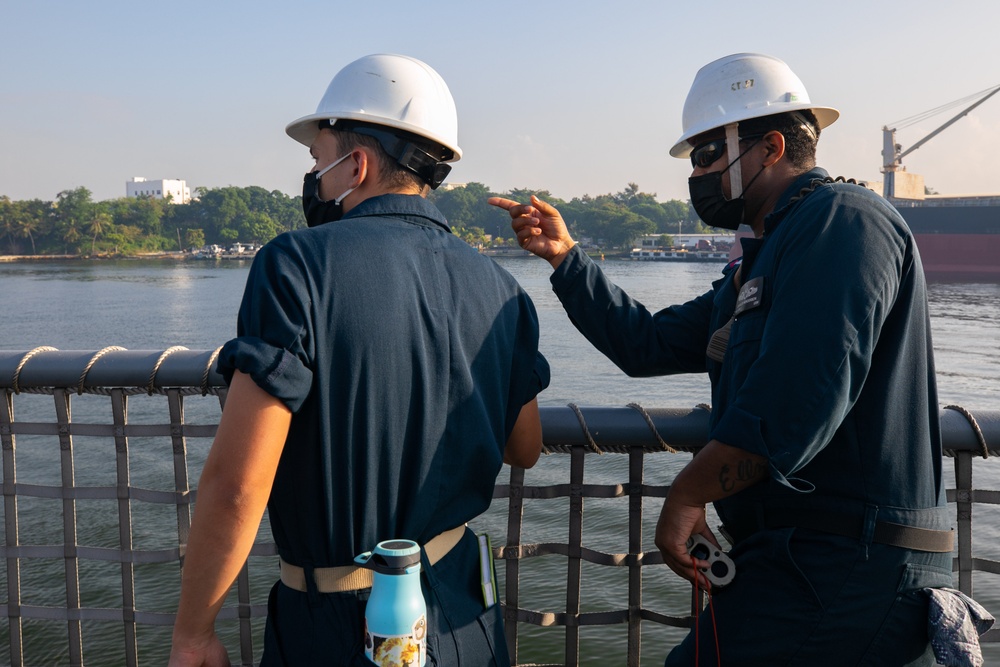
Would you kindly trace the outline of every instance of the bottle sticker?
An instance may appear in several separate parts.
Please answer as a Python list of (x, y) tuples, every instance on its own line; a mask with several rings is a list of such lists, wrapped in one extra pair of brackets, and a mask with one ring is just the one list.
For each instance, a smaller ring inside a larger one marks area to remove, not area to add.
[(380, 635), (369, 631), (366, 626), (365, 643), (365, 655), (373, 662), (380, 667), (422, 667), (426, 661), (426, 618), (422, 615), (416, 620), (409, 635)]

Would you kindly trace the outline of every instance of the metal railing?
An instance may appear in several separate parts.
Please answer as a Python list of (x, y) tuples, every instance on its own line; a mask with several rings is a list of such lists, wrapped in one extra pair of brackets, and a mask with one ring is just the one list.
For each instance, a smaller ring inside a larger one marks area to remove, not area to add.
[[(213, 436), (226, 391), (214, 367), (217, 351), (129, 351), (118, 348), (77, 352), (40, 348), (27, 352), (0, 351), (0, 391), (6, 399), (0, 414), (3, 471), (4, 579), (6, 626), (0, 629), (0, 653), (13, 665), (63, 663), (88, 664), (120, 664), (161, 663), (165, 659), (195, 494), (189, 468), (197, 468)], [(695, 451), (703, 443), (709, 415), (706, 409), (644, 409), (639, 406), (579, 408), (572, 406), (541, 408), (546, 450), (569, 459), (569, 481), (560, 484), (528, 485), (523, 469), (511, 468), (509, 482), (498, 480), (493, 497), (507, 500), (506, 537), (493, 549), (503, 581), (505, 621), (509, 647), (516, 664), (520, 639), (528, 626), (558, 626), (565, 629), (562, 664), (581, 664), (580, 629), (590, 626), (627, 626), (627, 648), (622, 663), (639, 666), (643, 621), (679, 628), (690, 627), (691, 615), (656, 612), (644, 605), (643, 567), (663, 563), (655, 548), (644, 551), (651, 516), (644, 514), (644, 498), (664, 498), (669, 486), (646, 483), (647, 463), (669, 450)], [(1000, 491), (973, 488), (973, 460), (1000, 453), (1000, 411), (975, 413), (952, 405), (941, 412), (944, 442), (955, 463), (954, 487), (947, 494), (956, 511), (957, 554), (954, 560), (958, 588), (972, 595), (974, 573), (1000, 574), (1000, 562), (973, 553), (973, 505), (1000, 504)], [(276, 551), (264, 527), (219, 617), (231, 626), (229, 641), (238, 644), (241, 664), (255, 664), (253, 637), (260, 634), (269, 584), (277, 577)], [(609, 553), (583, 546), (584, 499), (627, 501), (627, 526), (621, 527), (626, 553)], [(565, 560), (566, 597), (561, 609), (542, 611), (522, 594), (522, 565), (546, 554)], [(585, 563), (627, 570), (627, 603), (623, 608), (588, 611), (580, 599)], [(525, 543), (525, 504), (568, 498), (567, 541)], [(590, 453), (616, 452), (627, 457), (627, 481), (603, 484), (585, 482), (585, 468), (605, 465)], [(152, 508), (168, 508), (170, 528), (153, 528)], [(1000, 630), (990, 630), (981, 641), (1000, 642)], [(24, 406), (29, 395), (42, 396), (42, 402)], [(95, 452), (99, 449), (110, 457), (103, 465)], [(95, 591), (91, 578), (103, 582)]]

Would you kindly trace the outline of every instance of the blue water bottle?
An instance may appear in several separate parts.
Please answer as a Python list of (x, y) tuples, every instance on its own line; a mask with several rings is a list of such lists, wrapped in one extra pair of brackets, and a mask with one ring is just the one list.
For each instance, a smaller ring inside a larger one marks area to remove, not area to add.
[(422, 594), (420, 582), (420, 547), (411, 540), (388, 540), (378, 544), (372, 552), (366, 552), (354, 558), (357, 564), (374, 571), (372, 591), (367, 604), (365, 616), (365, 656), (381, 667), (424, 667), (426, 660), (426, 604)]

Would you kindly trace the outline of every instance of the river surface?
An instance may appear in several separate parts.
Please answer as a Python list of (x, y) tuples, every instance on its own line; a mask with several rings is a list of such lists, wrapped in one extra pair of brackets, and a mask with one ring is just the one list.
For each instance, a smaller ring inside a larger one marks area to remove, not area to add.
[[(249, 265), (242, 261), (195, 262), (121, 260), (0, 263), (0, 350), (27, 350), (45, 344), (64, 350), (96, 350), (111, 345), (148, 350), (180, 345), (193, 349), (215, 349), (235, 334), (235, 318)], [(549, 287), (549, 265), (533, 258), (498, 258), (533, 297), (541, 321), (541, 348), (552, 367), (552, 384), (540, 397), (541, 405), (621, 406), (634, 402), (649, 407), (689, 407), (711, 401), (707, 377), (695, 376), (640, 379), (627, 378), (574, 329)], [(959, 404), (975, 410), (1000, 410), (1000, 283), (931, 282), (929, 293), (941, 405)], [(601, 265), (614, 281), (653, 310), (703, 293), (722, 268), (720, 264), (679, 264), (608, 260)], [(551, 555), (522, 564), (522, 605), (539, 610), (565, 610), (565, 559)], [(627, 501), (587, 500), (584, 518), (584, 545), (610, 554), (624, 551)], [(584, 564), (582, 595), (585, 612), (626, 607), (626, 572)], [(20, 482), (59, 485), (58, 453), (48, 438), (18, 437), (18, 473)], [(644, 607), (678, 616), (688, 608), (689, 587), (663, 567), (644, 569)], [(567, 541), (567, 500), (526, 502), (524, 542)], [(21, 500), (22, 544), (61, 543), (62, 520), (58, 501)], [(64, 624), (25, 621), (25, 652), (30, 664), (66, 664)], [(84, 606), (120, 606), (120, 572), (109, 564), (80, 561)], [(583, 665), (624, 665), (625, 627), (581, 629)], [(141, 565), (135, 577), (140, 609), (171, 613), (176, 602), (176, 565), (164, 573), (145, 573)], [(87, 665), (117, 665), (124, 638), (119, 624), (84, 623), (84, 651)], [(163, 476), (172, 484), (170, 449), (161, 445), (132, 448), (133, 485), (148, 488), (163, 488)], [(137, 510), (135, 548), (167, 548), (175, 540), (176, 516), (168, 509)], [(522, 627), (518, 662), (555, 662), (561, 659), (563, 629)], [(1000, 511), (979, 505), (976, 510), (975, 555), (1000, 560)], [(64, 605), (64, 592), (48, 599), (30, 594), (51, 576), (63, 580), (62, 562), (22, 564), (25, 603)], [(661, 665), (664, 654), (685, 633), (646, 622), (643, 626), (643, 665)], [(587, 483), (620, 483), (628, 480), (625, 456), (607, 455), (587, 458)], [(115, 484), (114, 463), (88, 457), (84, 446), (78, 446), (77, 485)], [(163, 664), (170, 629), (139, 627), (142, 664)], [(568, 456), (550, 456), (528, 473), (528, 484), (552, 484), (568, 482)], [(666, 484), (690, 456), (661, 455), (647, 462), (646, 484)], [(80, 544), (116, 547), (117, 527), (81, 518)], [(52, 420), (52, 398), (20, 396), (17, 402), (18, 420)], [(977, 574), (975, 593), (996, 615), (1000, 610), (1000, 583), (994, 575)], [(499, 501), (474, 527), (490, 531), (498, 544), (505, 528), (506, 502)], [(976, 462), (975, 476), (977, 488), (1000, 489), (1000, 467), (993, 460)], [(208, 399), (203, 406), (192, 400), (188, 420), (199, 424), (217, 417), (217, 406)], [(90, 404), (100, 404), (101, 420), (111, 421), (106, 398), (74, 396), (74, 418)], [(191, 444), (191, 475), (196, 480), (208, 443)], [(659, 502), (647, 502), (646, 549), (652, 549), (651, 537)], [(0, 631), (0, 664), (7, 660), (9, 640), (5, 623)], [(87, 507), (116, 517), (116, 504), (90, 501)], [(143, 419), (141, 403), (130, 401), (130, 421)], [(987, 664), (1000, 661), (1000, 646), (987, 650)], [(264, 591), (273, 575), (266, 571), (254, 580)], [(153, 421), (162, 424), (163, 403)]]

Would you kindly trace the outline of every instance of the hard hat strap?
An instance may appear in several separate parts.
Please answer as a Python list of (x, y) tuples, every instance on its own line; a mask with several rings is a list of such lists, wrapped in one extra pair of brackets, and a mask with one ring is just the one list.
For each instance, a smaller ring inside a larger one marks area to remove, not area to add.
[(740, 141), (738, 130), (738, 123), (731, 123), (726, 126), (727, 153), (730, 157), (737, 156), (728, 166), (731, 189), (730, 199), (737, 199), (741, 197), (743, 193), (742, 183), (741, 160), (742, 156), (739, 145)]
[(818, 140), (818, 135), (811, 122), (803, 114), (798, 111), (795, 111), (790, 114), (796, 121), (800, 123), (802, 129), (808, 134), (814, 142)]

